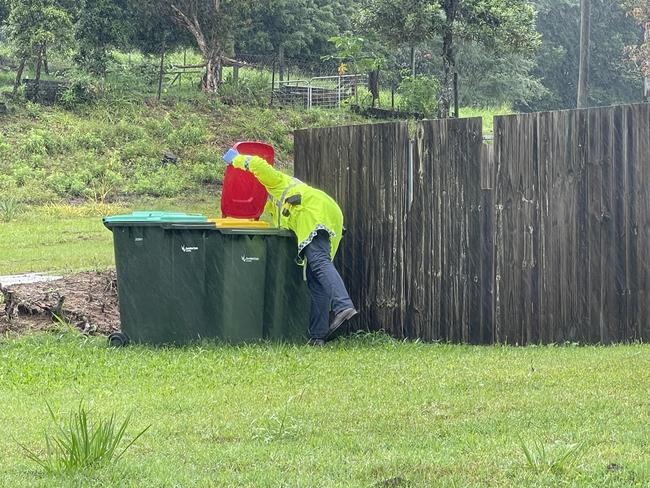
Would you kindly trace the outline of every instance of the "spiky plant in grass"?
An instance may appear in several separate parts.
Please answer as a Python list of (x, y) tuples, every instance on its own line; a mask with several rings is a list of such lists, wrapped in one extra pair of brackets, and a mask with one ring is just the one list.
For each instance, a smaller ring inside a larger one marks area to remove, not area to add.
[(18, 217), (23, 210), (23, 205), (16, 198), (12, 197), (6, 198), (0, 198), (0, 222), (9, 222)]
[(525, 456), (528, 468), (537, 473), (546, 472), (551, 472), (556, 473), (569, 471), (577, 466), (587, 447), (587, 443), (583, 442), (568, 445), (562, 444), (548, 445), (538, 440), (534, 441), (529, 445), (520, 439), (520, 444)]
[(119, 460), (132, 445), (148, 430), (149, 426), (142, 430), (128, 443), (124, 447), (120, 448), (130, 421), (130, 414), (120, 423), (114, 413), (107, 418), (91, 421), (88, 410), (81, 402), (77, 410), (72, 412), (66, 422), (60, 423), (49, 404), (47, 406), (51, 417), (56, 427), (52, 434), (45, 433), (45, 453), (41, 455), (21, 444), (26, 453), (27, 457), (49, 473), (58, 473), (78, 471), (94, 467), (99, 467)]

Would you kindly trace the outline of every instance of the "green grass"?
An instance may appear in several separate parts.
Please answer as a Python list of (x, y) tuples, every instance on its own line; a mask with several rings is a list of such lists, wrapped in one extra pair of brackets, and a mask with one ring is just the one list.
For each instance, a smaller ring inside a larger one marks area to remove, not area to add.
[[(119, 350), (107, 349), (102, 338), (87, 339), (71, 333), (7, 338), (0, 341), (0, 417), (2, 421), (0, 486), (195, 487), (222, 486), (278, 487), (469, 486), (648, 486), (650, 482), (650, 396), (650, 350), (649, 346), (593, 347), (476, 347), (399, 343), (377, 335), (358, 338), (321, 349), (274, 345), (235, 347), (209, 345), (181, 348), (131, 347)], [(18, 441), (33, 450), (44, 450), (43, 432), (52, 427), (46, 401), (60, 418), (75, 410), (81, 400), (98, 415), (133, 413), (128, 438), (150, 424), (150, 428), (116, 465), (65, 475), (48, 475), (26, 457)], [(586, 445), (582, 453), (557, 469), (535, 469), (527, 462), (522, 443), (531, 446), (537, 441), (556, 453), (554, 446)]]
[[(229, 100), (243, 102), (238, 106), (224, 104), (224, 100), (200, 92), (195, 84), (186, 83), (182, 88), (175, 88), (159, 102), (151, 97), (145, 77), (135, 76), (127, 68), (110, 74), (106, 91), (93, 103), (68, 109), (59, 106), (47, 107), (21, 100), (10, 104), (11, 115), (0, 117), (0, 200), (11, 196), (25, 202), (35, 204), (72, 199), (86, 199), (96, 201), (134, 196), (171, 197), (190, 194), (214, 187), (222, 177), (225, 166), (219, 157), (226, 149), (239, 140), (264, 140), (274, 145), (280, 167), (291, 168), (293, 161), (293, 129), (362, 122), (364, 119), (345, 110), (274, 109), (250, 104), (257, 85), (264, 82), (252, 72), (242, 78), (242, 93), (232, 92)], [(0, 91), (11, 90), (13, 74), (0, 71)], [(171, 163), (162, 156), (169, 151), (178, 157), (177, 163)], [(266, 98), (257, 102), (267, 104)]]
[(483, 121), (483, 135), (493, 134), (493, 120), (495, 116), (506, 115), (513, 113), (511, 108), (507, 106), (500, 106), (502, 107), (484, 108), (474, 108), (470, 107), (462, 108), (459, 111), (460, 118), (482, 117)]
[[(128, 55), (113, 53), (116, 57), (106, 83), (106, 90), (94, 103), (69, 109), (58, 106), (46, 107), (20, 100), (10, 104), (11, 115), (0, 117), (0, 201), (12, 197), (24, 203), (39, 205), (44, 203), (83, 199), (102, 202), (108, 200), (139, 197), (174, 197), (191, 195), (215, 187), (222, 177), (224, 169), (220, 156), (227, 147), (240, 140), (262, 140), (275, 145), (280, 166), (290, 170), (293, 163), (293, 129), (368, 122), (347, 110), (268, 108), (266, 96), (259, 98), (258, 93), (267, 86), (267, 74), (248, 69), (242, 70), (240, 88), (223, 86), (222, 98), (202, 94), (188, 78), (183, 86), (167, 87), (162, 100), (155, 101), (156, 62), (133, 53), (130, 63)], [(463, 109), (462, 116), (484, 116), (486, 133), (491, 132), (492, 114), (508, 112), (507, 108), (478, 110)], [(14, 74), (2, 71), (0, 75), (0, 92), (11, 90)], [(390, 93), (381, 91), (381, 107), (390, 106)], [(170, 163), (162, 156), (169, 151), (178, 157), (177, 163)], [(176, 63), (182, 63), (181, 53), (174, 53), (169, 59)], [(189, 52), (188, 62), (196, 62), (196, 55)], [(361, 88), (360, 101), (367, 103), (365, 92)]]
[[(223, 175), (224, 165), (220, 158), (225, 149), (240, 140), (263, 140), (275, 145), (280, 165), (287, 167), (292, 165), (293, 143), (292, 131), (297, 128), (348, 123), (361, 120), (344, 111), (273, 110), (268, 108), (224, 106), (199, 94), (194, 101), (174, 101), (148, 104), (141, 102), (103, 100), (94, 105), (70, 111), (57, 107), (44, 107), (29, 103), (18, 108), (14, 115), (0, 119), (0, 198), (11, 195), (35, 204), (72, 198), (81, 198), (99, 201), (124, 195), (168, 197), (190, 194), (202, 189), (214, 187)], [(166, 150), (178, 156), (177, 164), (168, 163), (162, 156)]]
[(53, 204), (29, 208), (9, 222), (0, 221), (0, 275), (5, 275), (39, 271), (52, 271), (66, 273), (93, 270), (103, 270), (114, 266), (112, 235), (103, 225), (101, 219), (105, 216), (131, 212), (135, 210), (164, 210), (181, 211), (189, 213), (202, 213), (210, 217), (219, 215), (219, 199), (213, 195), (194, 196), (190, 199), (142, 199), (136, 203), (67, 205)]

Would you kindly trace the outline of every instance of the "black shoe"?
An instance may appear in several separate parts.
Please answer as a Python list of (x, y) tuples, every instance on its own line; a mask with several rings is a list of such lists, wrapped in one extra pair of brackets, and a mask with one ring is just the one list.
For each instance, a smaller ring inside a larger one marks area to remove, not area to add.
[(309, 341), (307, 343), (308, 345), (316, 347), (322, 347), (325, 345), (325, 341), (322, 339), (309, 339)]
[(327, 338), (331, 338), (335, 333), (344, 323), (352, 318), (358, 314), (357, 310), (353, 308), (348, 308), (339, 313), (335, 316), (333, 321), (330, 327), (329, 332)]

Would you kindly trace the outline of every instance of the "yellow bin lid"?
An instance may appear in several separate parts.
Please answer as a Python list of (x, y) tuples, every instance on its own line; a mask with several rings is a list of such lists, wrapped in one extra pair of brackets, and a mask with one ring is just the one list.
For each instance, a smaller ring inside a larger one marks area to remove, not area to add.
[(217, 218), (215, 219), (209, 219), (209, 223), (210, 222), (214, 223), (217, 228), (237, 228), (260, 229), (267, 229), (273, 226), (268, 222), (245, 219), (229, 218)]

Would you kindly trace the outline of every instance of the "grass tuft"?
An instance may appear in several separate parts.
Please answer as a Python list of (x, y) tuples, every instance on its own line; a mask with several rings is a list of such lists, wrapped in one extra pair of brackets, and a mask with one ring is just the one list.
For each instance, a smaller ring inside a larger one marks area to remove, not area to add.
[(91, 421), (88, 409), (81, 402), (77, 410), (71, 413), (66, 423), (60, 423), (49, 404), (46, 404), (52, 420), (55, 424), (55, 431), (51, 434), (45, 433), (45, 453), (41, 455), (21, 444), (20, 445), (25, 451), (27, 457), (38, 465), (48, 474), (59, 473), (69, 473), (102, 466), (119, 460), (132, 445), (148, 430), (150, 426), (142, 430), (129, 442), (124, 447), (120, 448), (130, 421), (130, 414), (120, 423), (113, 413), (107, 418)]
[(16, 198), (12, 197), (8, 197), (6, 198), (0, 198), (0, 221), (5, 222), (9, 222), (13, 220), (19, 216), (23, 211), (23, 206)]
[(527, 462), (527, 467), (535, 473), (552, 473), (556, 474), (569, 472), (578, 466), (581, 459), (586, 454), (587, 444), (584, 442), (569, 444), (564, 444), (557, 442), (550, 445), (544, 443), (539, 440), (532, 441), (529, 445), (520, 439), (520, 444)]
[(297, 438), (300, 434), (302, 430), (299, 420), (289, 414), (291, 405), (295, 402), (300, 404), (305, 392), (305, 388), (298, 396), (290, 397), (287, 401), (283, 410), (280, 414), (275, 414), (257, 419), (253, 424), (253, 439), (260, 440), (265, 443), (282, 440), (293, 439)]

